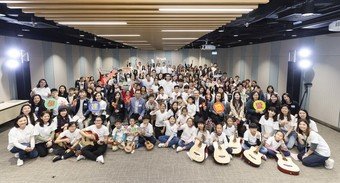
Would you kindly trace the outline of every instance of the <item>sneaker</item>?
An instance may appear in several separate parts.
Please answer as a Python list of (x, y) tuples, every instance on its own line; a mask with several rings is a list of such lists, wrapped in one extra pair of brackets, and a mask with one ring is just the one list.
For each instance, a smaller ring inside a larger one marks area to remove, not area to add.
[(186, 153), (188, 156), (191, 161), (192, 159), (190, 156), (189, 152), (186, 152)]
[(183, 151), (183, 147), (178, 146), (176, 150), (176, 152), (178, 152)]
[(158, 147), (161, 148), (165, 147), (165, 143), (162, 143), (158, 144)]
[(104, 160), (103, 155), (101, 155), (97, 157), (96, 161), (101, 163), (104, 164)]
[(80, 155), (77, 157), (77, 161), (79, 161), (83, 159), (84, 159), (86, 158), (82, 155)]
[(22, 166), (24, 163), (25, 162), (21, 159), (18, 159), (17, 162), (17, 166)]
[(298, 156), (298, 154), (292, 153), (290, 155), (294, 160), (299, 161)]
[(176, 147), (175, 143), (173, 146), (172, 144), (172, 148), (175, 149)]
[(267, 160), (267, 156), (265, 155), (264, 154), (261, 158), (265, 161)]
[(61, 156), (55, 156), (52, 160), (52, 162), (54, 162), (58, 161), (62, 159)]
[(329, 158), (325, 161), (325, 168), (330, 170), (333, 169), (335, 161), (333, 159)]
[(230, 154), (229, 153), (230, 159), (231, 161), (233, 158), (234, 157)]
[(206, 157), (205, 155), (205, 159), (209, 158), (208, 157), (208, 153), (205, 153)]
[(132, 154), (136, 151), (134, 150), (132, 150), (131, 153)]
[(19, 153), (15, 153), (14, 156), (14, 157), (19, 159)]
[(51, 153), (49, 154), (53, 153), (53, 148), (50, 148), (48, 151), (48, 153)]

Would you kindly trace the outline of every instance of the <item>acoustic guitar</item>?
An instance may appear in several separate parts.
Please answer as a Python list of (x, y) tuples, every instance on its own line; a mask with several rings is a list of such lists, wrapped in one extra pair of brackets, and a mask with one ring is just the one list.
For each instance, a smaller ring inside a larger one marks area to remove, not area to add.
[(84, 147), (90, 145), (94, 146), (95, 142), (96, 142), (100, 139), (99, 138), (98, 134), (95, 133), (89, 130), (88, 131), (84, 131), (84, 133), (88, 135), (92, 135), (93, 139), (89, 138), (83, 136), (80, 142), (80, 144)]
[(229, 146), (231, 149), (232, 147), (232, 154), (237, 155), (241, 153), (242, 149), (241, 141), (242, 139), (238, 137), (237, 128), (236, 126), (235, 129), (234, 134), (230, 137)]
[(226, 148), (224, 144), (220, 144), (218, 141), (218, 140), (213, 142), (214, 152), (213, 156), (216, 163), (217, 162), (218, 164), (222, 164), (224, 165), (229, 163), (230, 161), (230, 156), (226, 150)]
[(260, 148), (263, 146), (264, 142), (265, 141), (263, 141), (260, 146), (256, 147), (254, 146), (250, 147), (250, 149), (244, 151), (243, 154), (244, 159), (246, 163), (250, 164), (251, 166), (258, 167), (260, 166), (262, 162), (261, 157), (262, 159), (263, 154), (259, 152)]
[(135, 148), (135, 139), (137, 135), (138, 137), (138, 133), (136, 136), (135, 134), (132, 140), (133, 141), (128, 141), (126, 144), (125, 148), (124, 146), (124, 151), (127, 153), (131, 153)]
[[(71, 146), (71, 144), (66, 142), (61, 142), (57, 143), (59, 146), (65, 149), (69, 149)], [(59, 140), (64, 140), (69, 138), (65, 136), (66, 137), (63, 137)]]
[(195, 144), (191, 148), (189, 151), (189, 156), (192, 160), (200, 163), (204, 161), (206, 158), (206, 156), (205, 149), (207, 145), (204, 143), (205, 139), (205, 135), (202, 135), (202, 139), (201, 140), (197, 139), (195, 140)]
[(291, 158), (287, 157), (285, 157), (283, 153), (280, 150), (276, 155), (278, 159), (277, 162), (277, 169), (286, 174), (293, 175), (299, 175), (300, 169), (292, 160)]
[(124, 149), (124, 142), (119, 143), (119, 142), (115, 140), (111, 137), (109, 138), (108, 139), (108, 143), (106, 143), (112, 145), (112, 149), (113, 151), (117, 151), (119, 149)]
[(154, 146), (154, 144), (153, 144), (143, 136), (140, 136), (144, 139), (145, 143), (144, 144), (147, 151), (149, 151), (153, 150)]

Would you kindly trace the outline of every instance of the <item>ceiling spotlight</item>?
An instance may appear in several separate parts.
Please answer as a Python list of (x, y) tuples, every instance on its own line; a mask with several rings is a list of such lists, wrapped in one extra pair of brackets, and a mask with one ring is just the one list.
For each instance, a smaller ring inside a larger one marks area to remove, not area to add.
[(239, 36), (236, 34), (232, 36), (237, 37)]
[(294, 35), (290, 35), (293, 37), (297, 37), (297, 35), (293, 34)]
[(66, 42), (66, 44), (69, 44), (71, 42)]
[(5, 14), (1, 14), (0, 12), (0, 17), (2, 17), (7, 16)]
[(220, 29), (219, 31), (218, 29), (218, 32), (223, 33), (224, 31), (224, 29)]
[(83, 40), (79, 40), (79, 42), (83, 42)]
[(84, 37), (84, 35), (82, 34), (80, 34), (80, 37)]
[(19, 34), (16, 36), (20, 37), (23, 37), (23, 34)]
[(285, 31), (289, 32), (293, 31), (293, 29), (288, 29)]

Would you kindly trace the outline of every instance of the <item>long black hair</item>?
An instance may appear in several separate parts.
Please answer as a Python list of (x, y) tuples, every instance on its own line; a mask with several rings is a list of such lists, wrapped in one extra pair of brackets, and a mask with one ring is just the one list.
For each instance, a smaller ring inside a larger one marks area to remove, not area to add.
[(31, 110), (29, 114), (28, 113), (28, 117), (30, 121), (33, 126), (35, 125), (35, 120), (33, 110), (30, 104), (26, 103), (28, 104), (25, 104), (21, 107), (19, 115), (20, 113), (20, 115), (25, 114), (23, 112), (23, 108), (27, 106), (30, 107)]
[(51, 125), (52, 121), (52, 116), (50, 111), (43, 111), (40, 116), (38, 120), (36, 121), (40, 123), (39, 124), (42, 128), (44, 125), (44, 121), (43, 123), (42, 117), (46, 114), (47, 114), (51, 117), (50, 118), (48, 122), (48, 126)]
[(27, 116), (23, 114), (18, 115), (13, 121), (14, 121), (14, 127), (19, 128), (19, 125), (17, 124), (18, 120), (22, 118), (26, 118), (27, 121), (26, 126), (28, 123)]

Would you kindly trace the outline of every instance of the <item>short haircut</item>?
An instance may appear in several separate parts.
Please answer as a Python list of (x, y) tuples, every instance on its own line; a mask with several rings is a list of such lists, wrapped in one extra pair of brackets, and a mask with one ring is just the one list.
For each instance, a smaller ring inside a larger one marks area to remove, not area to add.
[(27, 115), (22, 114), (18, 115), (13, 121), (14, 121), (14, 127), (19, 128), (19, 125), (17, 123), (19, 120), (20, 119), (24, 117), (24, 119), (25, 117), (27, 121), (26, 126), (28, 124), (28, 120), (26, 116)]
[(53, 88), (49, 91), (52, 93), (53, 92), (57, 92), (59, 91), (55, 88)]
[(254, 128), (258, 129), (256, 128), (258, 128), (257, 124), (254, 123), (250, 123), (249, 125), (249, 129)]

